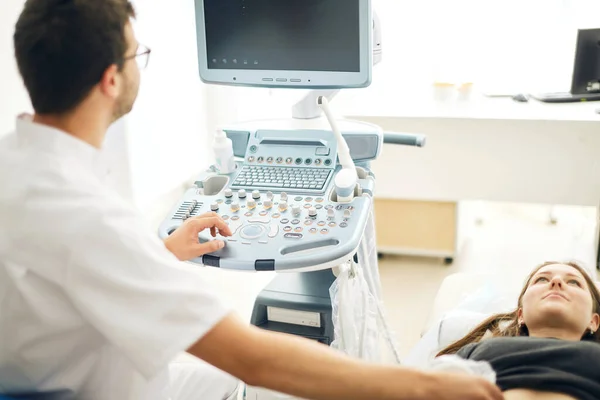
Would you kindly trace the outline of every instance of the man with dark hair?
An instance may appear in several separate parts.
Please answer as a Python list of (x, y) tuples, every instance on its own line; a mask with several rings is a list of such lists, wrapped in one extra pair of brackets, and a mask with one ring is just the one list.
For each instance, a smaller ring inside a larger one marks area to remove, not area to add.
[[(140, 68), (145, 66), (151, 51), (137, 43), (130, 21), (136, 14), (127, 0), (28, 0), (16, 25), (14, 41), (16, 61), (36, 114), (17, 119), (16, 131), (0, 141), (0, 392), (10, 393), (32, 390), (70, 389), (78, 399), (140, 400), (185, 398), (203, 400), (234, 398), (237, 380), (310, 399), (445, 399), (488, 400), (503, 398), (497, 388), (483, 380), (470, 377), (428, 373), (395, 366), (374, 366), (349, 358), (322, 345), (304, 339), (259, 330), (241, 321), (193, 270), (180, 263), (186, 261), (225, 246), (220, 240), (200, 245), (197, 234), (205, 228), (229, 237), (230, 229), (215, 213), (188, 220), (163, 243), (144, 228), (143, 218), (105, 185), (97, 161), (108, 126), (131, 110), (139, 89)], [(169, 374), (169, 363), (183, 351), (212, 365), (212, 369), (196, 367), (178, 377)], [(176, 380), (196, 382), (185, 388), (172, 386)]]

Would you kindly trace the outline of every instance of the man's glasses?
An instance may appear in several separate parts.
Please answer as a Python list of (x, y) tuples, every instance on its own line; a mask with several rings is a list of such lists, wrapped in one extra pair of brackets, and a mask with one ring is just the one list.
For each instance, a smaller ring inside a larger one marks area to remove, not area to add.
[(135, 59), (140, 69), (145, 69), (147, 66), (149, 62), (150, 52), (151, 54), (151, 49), (145, 46), (140, 44), (137, 50), (135, 55), (129, 56), (124, 58), (124, 60)]

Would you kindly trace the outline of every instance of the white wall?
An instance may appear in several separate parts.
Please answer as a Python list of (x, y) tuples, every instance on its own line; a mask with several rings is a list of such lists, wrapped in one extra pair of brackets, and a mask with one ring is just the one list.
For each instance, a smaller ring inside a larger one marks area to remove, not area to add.
[(0, 136), (5, 134), (14, 129), (15, 121), (15, 117), (22, 112), (31, 112), (31, 107), (30, 102), (19, 75), (13, 53), (13, 44), (12, 37), (15, 24), (24, 2), (23, 0), (3, 0), (0, 4)]
[(194, 9), (194, 2), (190, 0), (172, 0), (168, 2), (157, 0), (138, 0), (134, 2), (139, 15), (134, 26), (138, 40), (152, 49), (149, 67), (142, 72), (142, 82), (137, 103), (132, 113), (127, 118), (126, 123), (134, 201), (140, 207), (147, 210), (159, 198), (179, 185), (212, 162), (207, 139), (207, 117), (205, 97), (205, 88), (198, 75)]

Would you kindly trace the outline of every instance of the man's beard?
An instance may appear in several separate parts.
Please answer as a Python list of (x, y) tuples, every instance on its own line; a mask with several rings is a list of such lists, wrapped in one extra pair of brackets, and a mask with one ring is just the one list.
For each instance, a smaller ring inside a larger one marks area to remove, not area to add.
[(125, 88), (125, 91), (121, 94), (117, 100), (113, 114), (113, 123), (119, 119), (131, 111), (137, 97), (138, 90), (132, 82), (128, 81)]

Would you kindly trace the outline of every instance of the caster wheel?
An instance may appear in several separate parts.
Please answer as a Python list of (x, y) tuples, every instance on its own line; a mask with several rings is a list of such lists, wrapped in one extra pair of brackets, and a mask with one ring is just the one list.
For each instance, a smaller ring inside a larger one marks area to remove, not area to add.
[(454, 260), (455, 259), (451, 257), (447, 257), (446, 259), (445, 257), (443, 261), (445, 265), (449, 265), (453, 264)]
[(380, 260), (384, 257), (384, 254), (382, 253), (377, 253), (377, 257), (379, 261)]

